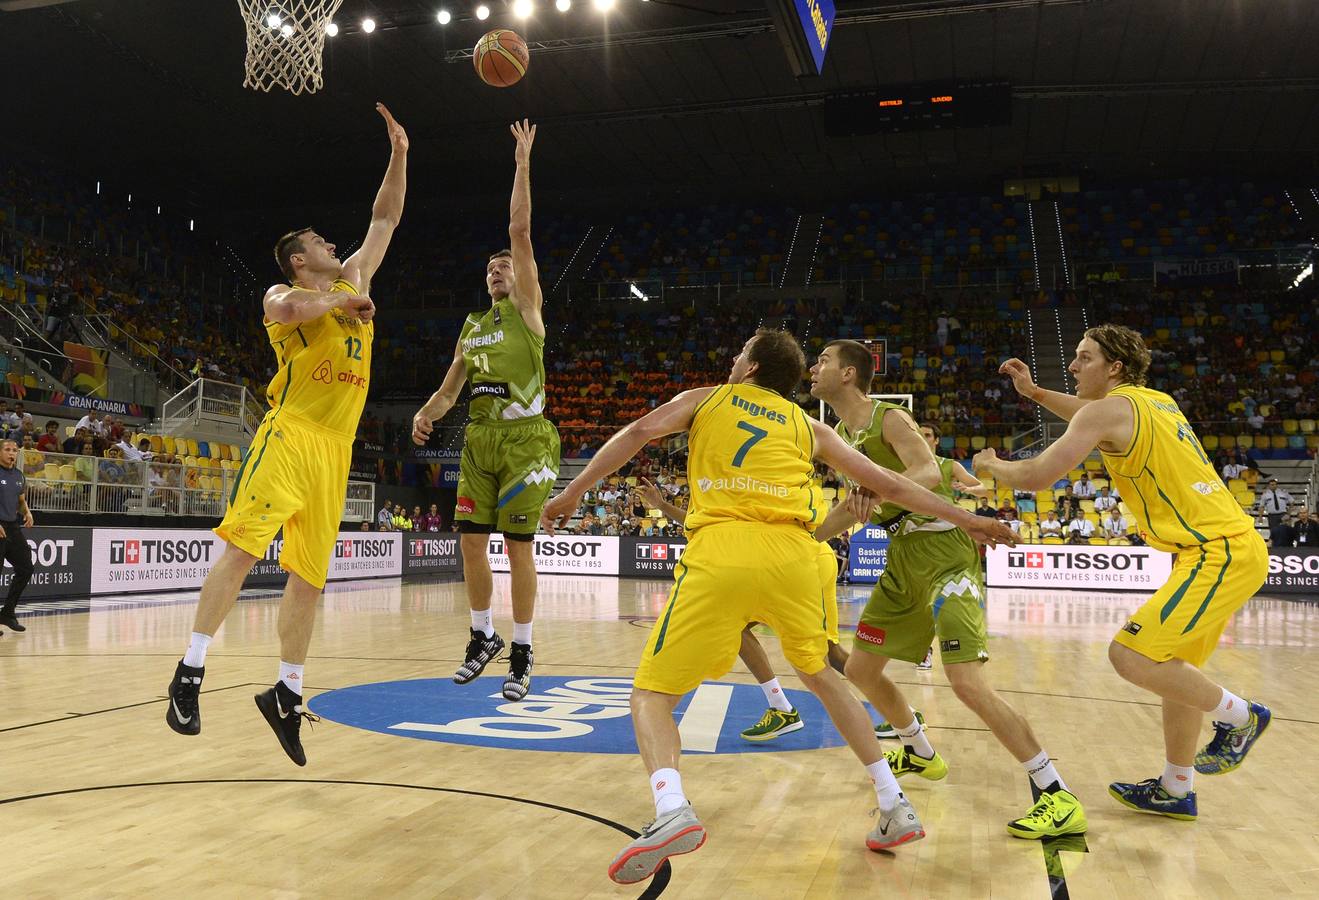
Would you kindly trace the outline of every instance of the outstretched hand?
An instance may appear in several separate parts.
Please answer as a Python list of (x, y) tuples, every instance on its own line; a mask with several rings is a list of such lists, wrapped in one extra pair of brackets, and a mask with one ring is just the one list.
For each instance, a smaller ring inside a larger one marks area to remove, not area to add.
[(573, 496), (565, 491), (551, 499), (544, 508), (540, 520), (540, 525), (549, 535), (555, 535), (555, 528), (564, 527), (578, 508), (580, 504), (580, 496)]
[(1013, 382), (1014, 387), (1021, 396), (1032, 399), (1036, 386), (1033, 380), (1028, 366), (1021, 360), (1017, 358), (1010, 358), (1000, 366), (999, 373), (1009, 375)]
[(388, 135), (393, 151), (399, 153), (406, 153), (409, 148), (409, 141), (403, 126), (397, 122), (384, 104), (377, 101), (376, 109), (386, 121)]
[(537, 127), (525, 119), (520, 122), (515, 122), (509, 128), (516, 141), (515, 160), (518, 165), (525, 165), (529, 160), (532, 145), (534, 141)]

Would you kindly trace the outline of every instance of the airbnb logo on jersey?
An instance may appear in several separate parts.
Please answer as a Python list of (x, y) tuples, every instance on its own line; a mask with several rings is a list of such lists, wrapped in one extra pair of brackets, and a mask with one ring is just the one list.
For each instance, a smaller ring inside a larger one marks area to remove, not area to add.
[(340, 372), (337, 377), (338, 382), (354, 385), (364, 390), (367, 390), (367, 378), (350, 372)]
[(329, 385), (333, 384), (334, 376), (332, 368), (328, 360), (324, 360), (317, 368), (312, 375), (313, 380), (319, 381)]

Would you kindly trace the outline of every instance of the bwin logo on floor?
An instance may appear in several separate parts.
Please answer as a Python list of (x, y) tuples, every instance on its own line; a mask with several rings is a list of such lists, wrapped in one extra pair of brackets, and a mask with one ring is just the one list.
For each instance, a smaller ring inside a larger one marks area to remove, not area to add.
[[(521, 702), (507, 702), (501, 694), (502, 674), (484, 677), (466, 685), (456, 685), (449, 679), (430, 679), (358, 685), (318, 695), (308, 702), (313, 712), (335, 722), (392, 736), (506, 749), (615, 754), (637, 753), (630, 712), (631, 679), (588, 676), (534, 676), (531, 693)], [(681, 699), (675, 711), (685, 753), (726, 753), (803, 750), (844, 745), (820, 703), (808, 691), (784, 691), (802, 715), (807, 727), (772, 742), (753, 743), (740, 738), (740, 731), (754, 725), (762, 716), (767, 702), (758, 685), (707, 682)]]

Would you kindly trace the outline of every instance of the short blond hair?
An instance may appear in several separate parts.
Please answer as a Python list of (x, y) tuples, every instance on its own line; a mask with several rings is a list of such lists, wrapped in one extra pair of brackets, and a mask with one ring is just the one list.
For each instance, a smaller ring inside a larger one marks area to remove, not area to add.
[(1151, 359), (1151, 355), (1140, 333), (1128, 327), (1111, 323), (1107, 323), (1086, 330), (1084, 337), (1093, 340), (1099, 347), (1106, 360), (1110, 362), (1120, 362), (1123, 366), (1123, 381), (1138, 386), (1145, 386)]

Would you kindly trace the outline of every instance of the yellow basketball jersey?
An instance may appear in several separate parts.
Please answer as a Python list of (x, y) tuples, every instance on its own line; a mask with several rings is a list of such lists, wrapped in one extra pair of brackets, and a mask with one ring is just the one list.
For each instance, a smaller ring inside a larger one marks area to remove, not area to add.
[[(350, 439), (355, 436), (368, 391), (374, 330), (373, 322), (364, 322), (346, 315), (342, 310), (333, 309), (313, 321), (284, 324), (265, 321), (268, 337), (277, 357), (279, 369), (267, 387), (267, 398), (273, 410)], [(334, 282), (331, 290), (357, 294), (356, 287), (342, 279)]]
[(798, 523), (813, 532), (825, 514), (819, 490), (813, 482), (814, 439), (809, 419), (797, 405), (769, 389), (751, 383), (719, 386), (697, 409), (690, 429), (688, 472), (691, 499), (685, 528), (692, 533), (705, 525), (724, 522)]
[(1121, 454), (1102, 453), (1103, 460), (1117, 490), (1137, 520), (1150, 545), (1169, 552), (1251, 530), (1254, 523), (1228, 491), (1175, 401), (1165, 393), (1125, 384), (1108, 395), (1128, 399), (1135, 415), (1131, 445)]

